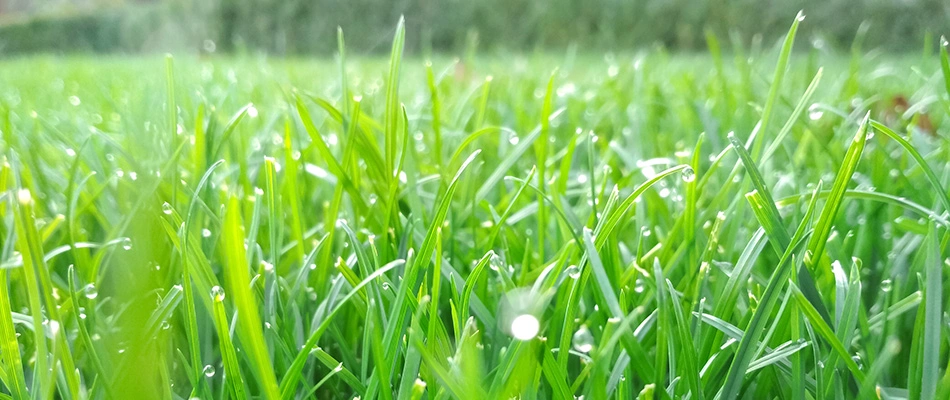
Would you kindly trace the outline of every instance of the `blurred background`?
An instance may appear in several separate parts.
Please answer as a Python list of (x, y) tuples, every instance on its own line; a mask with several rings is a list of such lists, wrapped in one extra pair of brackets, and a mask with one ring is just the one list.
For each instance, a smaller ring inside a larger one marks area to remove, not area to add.
[(866, 47), (898, 52), (934, 47), (938, 38), (950, 25), (950, 1), (944, 0), (573, 0), (107, 0), (0, 0), (0, 55), (7, 56), (29, 53), (109, 53), (130, 54), (163, 52), (186, 53), (260, 53), (279, 56), (316, 56), (330, 54), (336, 47), (337, 26), (345, 31), (348, 49), (358, 54), (385, 53), (400, 14), (406, 16), (408, 52), (537, 51), (564, 49), (574, 45), (589, 50), (622, 50), (661, 45), (669, 49), (687, 51), (704, 49), (706, 31), (746, 44), (776, 39), (787, 31), (790, 17), (803, 8), (809, 23), (803, 25), (799, 37), (820, 48), (847, 49), (860, 30)]

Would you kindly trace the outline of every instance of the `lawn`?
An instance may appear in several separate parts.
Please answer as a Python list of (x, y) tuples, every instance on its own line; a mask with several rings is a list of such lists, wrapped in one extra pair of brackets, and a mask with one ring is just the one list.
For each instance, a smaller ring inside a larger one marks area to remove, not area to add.
[(602, 55), (575, 49), (559, 52), (429, 58), (403, 54), (401, 31), (397, 28), (391, 57), (344, 54), (323, 60), (190, 56), (33, 56), (0, 61), (0, 243), (0, 316), (0, 361), (1, 398), (508, 399), (950, 398), (946, 280), (950, 217), (950, 69), (946, 50), (887, 55), (855, 44), (850, 52), (830, 50), (796, 37), (797, 18), (784, 41), (742, 46), (709, 35), (707, 54), (680, 54), (659, 48)]

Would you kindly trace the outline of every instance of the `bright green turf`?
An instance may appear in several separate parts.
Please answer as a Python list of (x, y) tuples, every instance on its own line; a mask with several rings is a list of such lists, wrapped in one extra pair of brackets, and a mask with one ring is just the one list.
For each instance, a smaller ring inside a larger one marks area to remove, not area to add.
[[(1, 398), (261, 398), (466, 399), (657, 398), (946, 398), (950, 396), (946, 280), (950, 193), (950, 71), (945, 54), (881, 55), (856, 47), (850, 57), (792, 48), (792, 41), (720, 55), (718, 39), (710, 36), (711, 55), (671, 55), (659, 50), (633, 54), (497, 56), (465, 60), (404, 58), (398, 33), (390, 59), (351, 58), (323, 61), (244, 59), (143, 58), (67, 59), (35, 57), (3, 61), (0, 70), (0, 126), (2, 130), (0, 316), (0, 341)], [(894, 95), (906, 96), (911, 109), (902, 115), (890, 105)], [(937, 135), (926, 132), (925, 111)]]

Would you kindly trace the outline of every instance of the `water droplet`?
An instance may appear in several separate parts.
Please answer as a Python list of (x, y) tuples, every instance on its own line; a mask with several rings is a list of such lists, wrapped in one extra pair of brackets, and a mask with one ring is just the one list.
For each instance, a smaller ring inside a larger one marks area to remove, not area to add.
[(43, 321), (43, 325), (47, 326), (51, 336), (55, 336), (59, 333), (60, 329), (60, 324), (55, 320), (50, 320), (48, 319)]
[(71, 148), (66, 148), (65, 151), (66, 155), (70, 157), (74, 157), (76, 154), (75, 150)]
[(94, 284), (91, 283), (86, 285), (83, 289), (83, 295), (88, 299), (95, 299), (98, 295), (98, 291)]
[(22, 205), (28, 205), (32, 204), (32, 197), (31, 193), (29, 189), (21, 189), (17, 191), (17, 198), (18, 202)]
[(173, 211), (173, 208), (171, 204), (167, 202), (164, 202), (162, 206), (162, 212), (166, 215), (171, 215)]
[(538, 333), (540, 326), (538, 319), (534, 316), (530, 314), (523, 314), (514, 318), (511, 323), (511, 331), (512, 335), (515, 339), (524, 341), (533, 339)]
[(203, 237), (207, 238), (211, 236), (212, 232), (209, 229), (205, 228), (201, 230), (202, 237)]
[(381, 285), (382, 290), (386, 291), (390, 290), (390, 284), (387, 282), (383, 282)]
[(167, 330), (171, 328), (171, 327), (170, 323), (166, 320), (164, 321), (162, 321), (161, 328), (163, 330)]
[(501, 258), (497, 254), (493, 254), (490, 258), (489, 263), (489, 267), (494, 271), (498, 272), (501, 270), (502, 262)]
[(579, 267), (575, 265), (569, 265), (571, 266), (567, 267), (565, 271), (570, 278), (573, 279), (578, 279), (580, 276), (580, 272), (581, 272)]
[(686, 167), (682, 172), (682, 178), (684, 182), (693, 182), (695, 179), (695, 171), (690, 167)]
[(864, 368), (863, 361), (860, 355), (854, 355), (852, 358), (852, 359), (857, 365), (859, 370), (863, 370)]
[(577, 177), (577, 181), (580, 185), (581, 184), (587, 183), (589, 178), (588, 177), (586, 174), (579, 174)]
[(881, 291), (886, 293), (891, 291), (892, 289), (892, 282), (890, 279), (886, 279), (881, 282), (880, 289)]
[(508, 140), (511, 145), (517, 145), (520, 141), (519, 137), (514, 133), (511, 133), (509, 136)]
[(586, 325), (582, 325), (574, 334), (572, 340), (573, 348), (577, 351), (582, 353), (586, 353), (590, 352), (593, 348), (593, 344), (594, 340), (593, 336), (589, 330)]
[(343, 365), (344, 364), (340, 363), (333, 369), (333, 372), (341, 372), (343, 369)]
[(634, 292), (637, 293), (643, 293), (645, 289), (645, 287), (643, 281), (639, 278), (637, 278), (635, 282), (634, 288)]
[(797, 15), (796, 18), (796, 20), (800, 22), (804, 20), (805, 19), (805, 15), (803, 11), (804, 10), (800, 10)]
[(810, 119), (814, 121), (822, 118), (824, 113), (824, 111), (820, 109), (820, 108), (819, 104), (815, 103), (815, 104), (810, 105), (808, 110), (809, 114), (808, 113)]
[(203, 369), (203, 373), (206, 377), (210, 378), (214, 376), (215, 374), (215, 369), (212, 365), (208, 364), (210, 365), (205, 365)]
[(270, 272), (274, 271), (275, 268), (273, 264), (269, 262), (265, 261), (261, 261), (261, 264), (263, 268), (266, 272)]
[(75, 96), (70, 96), (68, 99), (69, 103), (74, 106), (79, 106), (81, 103), (81, 101), (79, 97)]
[(217, 302), (222, 302), (225, 298), (225, 292), (223, 288), (219, 286), (214, 286), (211, 290), (211, 295), (213, 300)]
[(122, 239), (122, 243), (121, 245), (123, 249), (127, 251), (132, 249), (132, 240), (127, 237)]

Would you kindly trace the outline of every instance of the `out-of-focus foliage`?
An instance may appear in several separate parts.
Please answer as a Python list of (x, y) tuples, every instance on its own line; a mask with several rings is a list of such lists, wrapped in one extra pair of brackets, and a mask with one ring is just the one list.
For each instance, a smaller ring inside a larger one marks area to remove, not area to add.
[(704, 32), (709, 29), (723, 37), (730, 34), (748, 44), (758, 37), (769, 42), (784, 34), (784, 19), (803, 8), (809, 20), (800, 38), (833, 47), (848, 48), (863, 23), (867, 23), (866, 45), (899, 51), (917, 50), (948, 30), (950, 2), (942, 0), (807, 0), (803, 1), (705, 0), (549, 0), (221, 0), (199, 1), (170, 0), (147, 2), (112, 2), (111, 6), (68, 7), (68, 12), (45, 12), (31, 17), (7, 18), (0, 28), (0, 50), (6, 54), (30, 52), (93, 52), (224, 51), (258, 51), (274, 54), (326, 54), (335, 49), (335, 31), (341, 25), (353, 50), (365, 52), (384, 52), (399, 15), (406, 15), (408, 51), (463, 51), (477, 44), (480, 50), (531, 50), (539, 48), (561, 48), (574, 44), (587, 48), (620, 49), (660, 44), (677, 49), (699, 49), (705, 47)]

